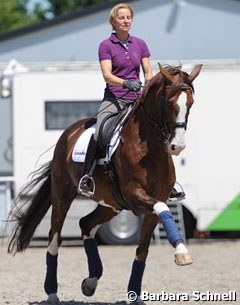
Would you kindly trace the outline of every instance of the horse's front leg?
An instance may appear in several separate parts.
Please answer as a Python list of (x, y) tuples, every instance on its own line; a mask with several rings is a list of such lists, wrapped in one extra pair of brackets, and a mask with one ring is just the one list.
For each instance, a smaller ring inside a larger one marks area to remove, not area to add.
[(156, 214), (149, 214), (144, 217), (144, 219), (141, 230), (141, 235), (139, 245), (136, 251), (136, 256), (133, 262), (132, 269), (129, 281), (128, 288), (127, 296), (128, 300), (132, 302), (132, 304), (138, 305), (142, 305), (145, 303), (141, 299), (141, 292), (142, 280), (145, 267), (145, 263), (147, 258), (148, 252), (149, 247), (154, 229), (157, 224), (159, 220)]
[(176, 264), (180, 266), (184, 266), (189, 265), (193, 263), (193, 260), (186, 247), (184, 244), (182, 235), (179, 230), (171, 212), (169, 208), (164, 202), (158, 201), (158, 202), (154, 204), (153, 209), (155, 213), (159, 216), (159, 219), (163, 226), (167, 236), (168, 240), (172, 246), (176, 249), (174, 255), (174, 260)]
[(167, 238), (171, 245), (176, 249), (174, 255), (174, 260), (176, 264), (180, 266), (184, 266), (192, 264), (193, 260), (184, 244), (182, 235), (178, 227), (168, 206), (162, 201), (158, 201), (147, 194), (143, 189), (139, 188), (134, 188), (137, 190), (132, 198), (138, 201), (138, 205), (141, 204), (144, 208), (150, 212), (153, 211), (157, 215), (159, 220), (162, 224), (166, 233)]
[(98, 250), (96, 241), (94, 238), (96, 232), (100, 225), (108, 221), (118, 213), (109, 208), (103, 207), (105, 206), (98, 205), (96, 209), (91, 213), (84, 217), (80, 221), (80, 226), (84, 242), (84, 248), (87, 256), (89, 273), (88, 277), (83, 280), (81, 288), (82, 288), (82, 293), (86, 296), (91, 296), (94, 294), (97, 287), (98, 281), (102, 275), (103, 269), (101, 259)]

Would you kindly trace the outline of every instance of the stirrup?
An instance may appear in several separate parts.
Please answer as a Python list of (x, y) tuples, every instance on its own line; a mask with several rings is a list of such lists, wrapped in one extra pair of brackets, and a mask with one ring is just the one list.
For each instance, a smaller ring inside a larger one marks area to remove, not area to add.
[[(168, 201), (172, 202), (175, 201), (180, 201), (185, 199), (185, 193), (181, 184), (177, 182), (176, 182), (169, 196)], [(177, 185), (177, 189), (176, 187)]]
[(94, 195), (95, 191), (95, 183), (93, 178), (89, 174), (85, 174), (80, 180), (78, 188), (79, 192), (81, 195), (89, 197)]

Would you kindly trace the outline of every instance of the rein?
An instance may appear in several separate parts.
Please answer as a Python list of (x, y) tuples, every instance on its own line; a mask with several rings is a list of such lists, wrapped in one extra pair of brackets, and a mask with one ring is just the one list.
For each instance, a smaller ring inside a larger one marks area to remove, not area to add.
[[(171, 134), (170, 127), (174, 129), (182, 128), (187, 129), (187, 123), (190, 110), (190, 108), (187, 109), (187, 111), (184, 122), (176, 122), (172, 124), (167, 124), (166, 119), (166, 109), (168, 102), (165, 94), (164, 91), (161, 95), (159, 104), (161, 108), (160, 111), (160, 122), (155, 122), (146, 111), (144, 108), (144, 104), (145, 103), (141, 104), (141, 108), (144, 113), (147, 120), (150, 124), (152, 126), (157, 130), (157, 133), (160, 139), (166, 144), (168, 143), (171, 137)], [(165, 89), (171, 89), (174, 87), (172, 86), (165, 86)], [(179, 86), (179, 88), (187, 88), (187, 86)]]

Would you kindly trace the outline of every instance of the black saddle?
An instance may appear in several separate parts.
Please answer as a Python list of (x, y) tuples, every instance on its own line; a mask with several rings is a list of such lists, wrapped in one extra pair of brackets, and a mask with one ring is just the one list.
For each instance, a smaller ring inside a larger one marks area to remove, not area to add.
[[(98, 142), (99, 146), (102, 151), (106, 151), (106, 149), (109, 144), (112, 137), (117, 126), (122, 126), (127, 118), (126, 115), (129, 110), (129, 107), (133, 108), (132, 107), (133, 103), (126, 103), (122, 109), (119, 109), (119, 111), (115, 113), (111, 114), (108, 115), (102, 122), (99, 128)], [(96, 118), (90, 118), (85, 124), (85, 129), (89, 128), (96, 123)]]
[(103, 121), (101, 125), (100, 124), (98, 139), (99, 146), (100, 146), (102, 150), (105, 150), (107, 146), (110, 142), (115, 130), (116, 130), (116, 127), (119, 126), (123, 125), (123, 121), (126, 114), (128, 110), (128, 107), (125, 107), (123, 110), (113, 114), (108, 115)]

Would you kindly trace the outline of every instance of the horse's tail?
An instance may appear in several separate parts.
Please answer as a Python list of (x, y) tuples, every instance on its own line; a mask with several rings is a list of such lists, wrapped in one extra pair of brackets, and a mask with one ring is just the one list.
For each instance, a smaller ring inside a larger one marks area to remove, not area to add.
[[(35, 231), (37, 227), (40, 223), (44, 217), (48, 210), (51, 205), (51, 178), (52, 160), (39, 168), (37, 171), (33, 172), (33, 178), (23, 189), (19, 194), (13, 204), (13, 206), (10, 212), (8, 222), (17, 222), (14, 226), (8, 247), (8, 253), (12, 253), (21, 252), (25, 250), (29, 245)], [(34, 189), (41, 181), (42, 183), (39, 188), (34, 191)]]

